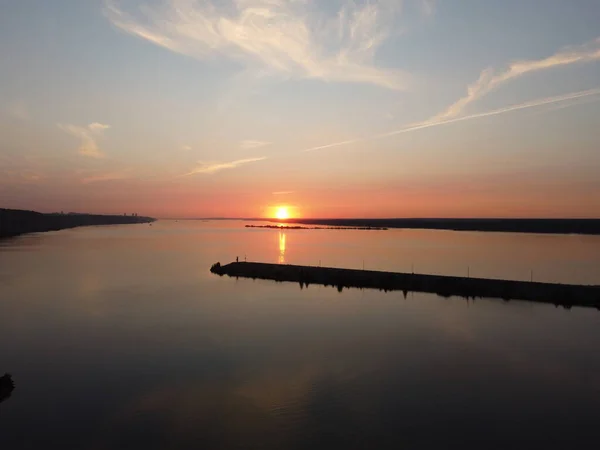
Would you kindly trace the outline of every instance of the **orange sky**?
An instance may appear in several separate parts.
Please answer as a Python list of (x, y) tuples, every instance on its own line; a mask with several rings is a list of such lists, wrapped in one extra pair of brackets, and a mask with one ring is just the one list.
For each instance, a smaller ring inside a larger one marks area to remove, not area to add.
[(221, 188), (183, 183), (164, 183), (117, 180), (103, 185), (101, 190), (96, 183), (81, 186), (75, 190), (66, 183), (49, 195), (41, 182), (32, 181), (24, 188), (14, 189), (14, 196), (4, 196), (3, 207), (23, 208), (23, 203), (17, 200), (20, 195), (28, 195), (27, 207), (38, 211), (83, 211), (93, 213), (114, 213), (135, 212), (160, 218), (231, 217), (274, 217), (276, 207), (287, 206), (291, 217), (315, 217), (324, 218), (347, 217), (597, 217), (600, 210), (600, 189), (591, 189), (588, 183), (571, 183), (567, 192), (560, 183), (536, 181), (508, 176), (497, 179), (453, 180), (441, 179), (438, 183), (427, 182), (389, 183), (306, 188), (296, 191), (292, 189), (276, 191), (258, 184), (248, 185), (232, 180)]

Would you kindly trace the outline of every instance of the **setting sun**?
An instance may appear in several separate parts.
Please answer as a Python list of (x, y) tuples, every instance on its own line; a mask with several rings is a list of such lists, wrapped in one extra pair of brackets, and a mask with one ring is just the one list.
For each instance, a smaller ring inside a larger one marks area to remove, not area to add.
[(290, 216), (289, 211), (287, 207), (279, 207), (276, 209), (275, 216), (276, 218), (280, 220), (284, 220), (289, 218)]

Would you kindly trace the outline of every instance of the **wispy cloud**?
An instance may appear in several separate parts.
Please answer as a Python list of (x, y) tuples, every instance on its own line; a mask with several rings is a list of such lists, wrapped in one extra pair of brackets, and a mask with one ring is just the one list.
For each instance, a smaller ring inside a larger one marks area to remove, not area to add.
[(423, 12), (426, 16), (430, 16), (434, 14), (435, 13), (436, 5), (436, 1), (434, 0), (421, 0), (421, 7)]
[(326, 149), (345, 145), (349, 145), (360, 141), (360, 139), (351, 139), (353, 140), (348, 140), (340, 142), (324, 145), (310, 148), (302, 150), (305, 152), (308, 152)]
[[(516, 111), (548, 105), (554, 105), (569, 101), (585, 99), (600, 95), (600, 87), (592, 89), (539, 99), (489, 111), (443, 120), (430, 120), (414, 123), (400, 129), (369, 137), (362, 139), (357, 139), (339, 142), (303, 150), (304, 152), (331, 148), (374, 139), (380, 139), (424, 129), (492, 116), (503, 114)], [(580, 103), (573, 103), (568, 106), (573, 106)]]
[(272, 195), (280, 196), (285, 195), (289, 195), (295, 193), (295, 191), (276, 191), (278, 192), (273, 192)]
[(468, 87), (466, 96), (458, 100), (441, 113), (434, 116), (424, 121), (411, 124), (399, 129), (363, 139), (354, 139), (315, 147), (303, 150), (305, 152), (332, 148), (347, 145), (369, 139), (379, 139), (418, 130), (469, 120), (502, 114), (514, 111), (546, 105), (557, 104), (567, 101), (580, 99), (586, 97), (597, 96), (600, 92), (599, 88), (582, 91), (535, 100), (490, 111), (467, 115), (463, 115), (467, 107), (501, 85), (526, 74), (552, 68), (573, 64), (600, 60), (600, 37), (593, 41), (583, 45), (564, 49), (547, 58), (536, 60), (515, 61), (504, 71), (496, 73), (491, 69), (487, 69), (482, 72), (477, 82)]
[(92, 175), (87, 176), (81, 179), (82, 183), (86, 184), (102, 182), (118, 180), (121, 180), (129, 178), (131, 173), (122, 171), (124, 172), (113, 172), (103, 173)]
[(594, 103), (600, 101), (600, 95), (591, 95), (589, 96), (576, 98), (571, 101), (559, 102), (560, 103), (551, 104), (546, 108), (540, 108), (540, 110), (532, 112), (531, 116), (532, 115), (539, 115), (557, 111), (564, 109), (573, 107), (578, 106), (582, 106), (587, 104)]
[(0, 185), (4, 184), (23, 183), (35, 183), (41, 181), (46, 177), (44, 175), (34, 171), (25, 169), (17, 170), (2, 168), (0, 171)]
[(88, 124), (88, 129), (93, 132), (101, 132), (105, 130), (110, 128), (110, 126), (108, 125), (95, 122), (89, 125)]
[(467, 106), (481, 98), (501, 85), (527, 74), (566, 65), (600, 60), (600, 38), (581, 46), (566, 48), (544, 59), (515, 61), (510, 64), (506, 70), (497, 73), (491, 68), (484, 70), (477, 81), (468, 87), (466, 95), (451, 105), (444, 111), (431, 119), (432, 122), (441, 121), (458, 117), (463, 113)]
[(161, 0), (162, 6), (157, 8), (144, 3), (135, 11), (125, 12), (116, 0), (105, 0), (105, 14), (114, 25), (129, 33), (176, 52), (204, 60), (220, 55), (250, 64), (267, 73), (296, 78), (308, 78), (339, 82), (365, 83), (396, 90), (406, 89), (408, 76), (400, 71), (375, 66), (374, 57), (378, 49), (392, 34), (393, 22), (400, 10), (401, 2), (392, 0), (372, 0), (359, 5), (349, 0), (334, 16), (322, 16), (307, 0), (231, 0), (225, 3), (212, 0)]
[(81, 144), (78, 150), (81, 155), (96, 158), (101, 158), (105, 156), (100, 150), (97, 141), (98, 138), (102, 137), (104, 131), (111, 126), (99, 123), (93, 123), (85, 127), (69, 124), (59, 124), (57, 125), (60, 129), (73, 136), (81, 140)]
[(240, 166), (259, 161), (265, 160), (267, 157), (258, 157), (254, 158), (241, 159), (237, 160), (228, 162), (205, 162), (199, 161), (197, 167), (190, 172), (183, 175), (184, 176), (188, 176), (198, 174), (213, 174), (223, 170), (232, 169), (236, 168)]
[(191, 151), (192, 149), (192, 147), (188, 145), (184, 145), (180, 148), (184, 151)]
[(530, 108), (559, 103), (576, 99), (600, 95), (600, 88), (596, 88), (588, 90), (575, 92), (563, 95), (544, 98), (489, 111), (480, 113), (473, 114), (456, 118), (438, 121), (427, 121), (410, 125), (404, 128), (379, 135), (373, 138), (384, 138), (409, 132), (448, 124), (492, 116)]
[(27, 104), (22, 100), (18, 100), (12, 103), (7, 106), (5, 110), (8, 115), (14, 118), (21, 120), (27, 120), (30, 118), (29, 111)]
[(41, 156), (37, 156), (22, 154), (0, 154), (0, 186), (15, 186), (21, 184), (34, 184), (48, 179), (52, 175), (49, 163), (53, 159), (47, 155)]
[(254, 149), (266, 146), (271, 144), (270, 142), (254, 140), (245, 140), (240, 142), (240, 148), (244, 150)]

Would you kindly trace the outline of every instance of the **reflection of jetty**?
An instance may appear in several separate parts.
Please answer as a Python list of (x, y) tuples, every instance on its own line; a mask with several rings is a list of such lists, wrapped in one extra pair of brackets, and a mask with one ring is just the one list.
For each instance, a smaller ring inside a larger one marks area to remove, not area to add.
[(274, 264), (239, 262), (222, 266), (218, 263), (211, 267), (211, 272), (223, 276), (238, 277), (300, 283), (301, 287), (315, 284), (337, 287), (340, 292), (343, 288), (366, 288), (390, 291), (417, 292), (433, 293), (445, 297), (458, 296), (468, 298), (498, 298), (508, 300), (524, 300), (559, 305), (569, 308), (573, 306), (594, 307), (600, 309), (600, 286), (571, 285), (531, 282), (458, 277), (387, 272)]

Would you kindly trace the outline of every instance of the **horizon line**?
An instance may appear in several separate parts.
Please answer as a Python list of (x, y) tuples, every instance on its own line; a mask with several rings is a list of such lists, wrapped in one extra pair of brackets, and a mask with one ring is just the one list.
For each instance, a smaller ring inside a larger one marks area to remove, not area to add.
[(170, 217), (156, 218), (159, 220), (214, 220), (259, 221), (267, 221), (285, 223), (294, 223), (295, 221), (318, 220), (410, 220), (600, 220), (600, 216), (596, 217), (504, 217), (480, 217), (474, 216), (472, 217), (336, 217), (332, 218), (318, 217), (310, 217), (281, 219), (266, 217)]

